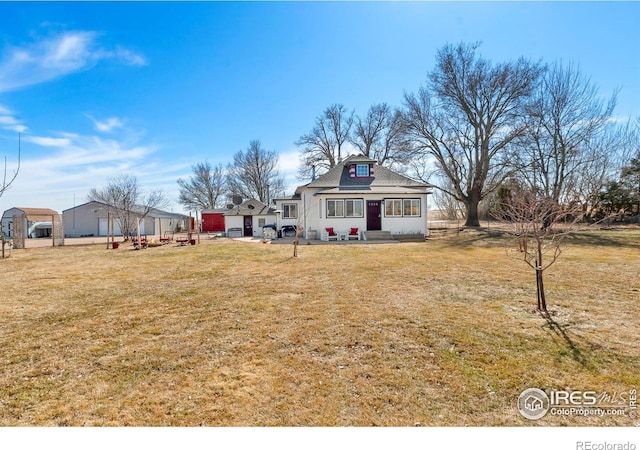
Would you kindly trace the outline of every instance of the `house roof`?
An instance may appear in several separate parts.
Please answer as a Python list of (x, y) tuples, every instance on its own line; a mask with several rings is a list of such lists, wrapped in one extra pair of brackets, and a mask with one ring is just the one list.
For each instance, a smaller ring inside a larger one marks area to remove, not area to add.
[(15, 209), (19, 210), (26, 215), (28, 221), (40, 221), (44, 219), (49, 219), (50, 221), (52, 215), (58, 215), (59, 213), (51, 209), (47, 208), (33, 208), (15, 207), (10, 209)]
[(152, 208), (149, 213), (148, 215), (149, 217), (165, 219), (183, 219), (188, 217), (187, 215), (178, 213), (169, 212), (153, 208)]
[[(376, 161), (362, 155), (352, 155), (313, 181), (296, 189), (296, 195), (306, 188), (333, 189), (347, 190), (351, 188), (355, 192), (359, 190), (370, 192), (374, 189), (380, 192), (384, 191), (387, 192), (389, 188), (398, 187), (419, 189), (423, 192), (433, 186), (429, 184), (411, 178), (393, 171), (386, 167), (377, 164)], [(354, 164), (366, 164), (373, 165), (373, 176), (369, 177), (351, 177), (349, 171), (349, 166)]]
[(225, 213), (229, 211), (229, 208), (216, 208), (214, 209), (205, 209), (201, 211), (201, 213), (206, 214), (221, 214)]
[(298, 200), (302, 199), (301, 198), (300, 194), (294, 194), (292, 195), (275, 198), (273, 200), (274, 202), (279, 201)]
[(225, 216), (239, 215), (246, 216), (271, 215), (275, 213), (275, 210), (271, 208), (259, 201), (254, 199), (247, 199), (242, 204), (238, 205), (224, 213)]

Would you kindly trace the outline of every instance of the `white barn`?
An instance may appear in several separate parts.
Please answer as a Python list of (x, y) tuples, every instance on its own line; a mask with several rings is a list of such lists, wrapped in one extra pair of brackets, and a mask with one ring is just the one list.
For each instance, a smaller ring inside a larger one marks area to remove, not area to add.
[[(63, 211), (63, 215), (65, 224), (65, 237), (74, 238), (72, 237), (106, 236), (108, 228), (107, 224), (108, 212), (111, 208), (107, 205), (103, 203), (95, 201), (91, 201)], [(188, 226), (188, 216), (181, 214), (174, 213), (153, 209), (142, 221), (140, 227), (141, 234), (151, 236), (156, 235), (160, 236), (167, 232), (185, 231)], [(114, 235), (121, 236), (122, 232), (119, 224), (117, 220), (112, 220), (112, 225), (114, 228)], [(113, 214), (109, 216), (113, 219)]]

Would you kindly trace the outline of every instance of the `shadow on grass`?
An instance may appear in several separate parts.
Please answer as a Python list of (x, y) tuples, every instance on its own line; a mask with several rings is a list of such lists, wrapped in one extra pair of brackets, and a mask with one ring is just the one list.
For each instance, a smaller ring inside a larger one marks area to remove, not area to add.
[[(490, 247), (503, 247), (511, 244), (514, 238), (514, 234), (509, 231), (495, 229), (480, 228), (476, 229), (465, 229), (455, 234), (446, 237), (432, 239), (441, 243), (446, 246), (463, 248), (473, 246)], [(629, 248), (640, 249), (640, 229), (631, 234), (623, 234), (617, 230), (595, 230), (593, 231), (577, 231), (565, 237), (563, 242), (577, 245), (592, 246), (600, 246), (616, 248)]]
[(454, 235), (451, 235), (444, 238), (436, 238), (432, 240), (442, 243), (444, 246), (454, 247), (469, 247), (473, 246), (488, 247), (504, 247), (513, 237), (513, 235), (505, 231), (480, 228), (481, 229), (466, 229)]
[(574, 233), (567, 237), (565, 242), (580, 245), (587, 245), (624, 248), (633, 248), (640, 249), (640, 240), (638, 235), (636, 233), (632, 236), (626, 235), (622, 235), (618, 232), (614, 230), (603, 230), (598, 232), (592, 231), (587, 232), (583, 231)]
[(566, 330), (571, 325), (567, 324), (561, 325), (549, 315), (545, 316), (546, 323), (542, 328), (548, 328), (548, 330), (556, 342), (560, 340), (560, 345), (566, 345), (573, 359), (587, 369), (590, 365), (587, 359), (581, 350)]
[(285, 262), (293, 261), (291, 260), (296, 259), (292, 256), (289, 257), (284, 259), (280, 261), (273, 263), (277, 265), (287, 263)]

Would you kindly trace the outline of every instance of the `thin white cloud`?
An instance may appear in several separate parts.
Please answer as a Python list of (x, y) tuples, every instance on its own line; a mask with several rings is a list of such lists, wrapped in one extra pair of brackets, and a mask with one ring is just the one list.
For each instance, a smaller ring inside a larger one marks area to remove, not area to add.
[(98, 131), (106, 133), (112, 132), (114, 129), (121, 128), (125, 125), (122, 120), (116, 117), (112, 117), (105, 120), (100, 120), (96, 119), (90, 115), (85, 115), (91, 120), (94, 125), (94, 128)]
[[(100, 136), (69, 133), (59, 133), (52, 136), (26, 136), (23, 140), (20, 172), (13, 186), (3, 195), (2, 201), (18, 205), (50, 207), (59, 211), (72, 207), (74, 202), (83, 203), (90, 188), (103, 186), (109, 179), (121, 173), (134, 173), (143, 183), (150, 169), (150, 156), (156, 151), (156, 147), (139, 142), (139, 134), (128, 133), (120, 139), (104, 139)], [(9, 160), (9, 167), (15, 166), (15, 161)], [(39, 198), (39, 205), (33, 202)], [(15, 154), (8, 157), (15, 158)]]
[(21, 133), (25, 132), (28, 128), (20, 121), (15, 117), (15, 113), (8, 108), (0, 104), (0, 126), (4, 129), (13, 131)]
[(70, 139), (66, 138), (41, 137), (38, 136), (28, 136), (24, 138), (24, 142), (29, 142), (45, 147), (60, 147), (62, 148), (70, 145), (71, 143)]
[(130, 50), (119, 47), (113, 50), (104, 48), (99, 45), (97, 33), (89, 31), (69, 31), (58, 35), (40, 40), (27, 46), (6, 48), (0, 60), (0, 92), (5, 92), (20, 88), (45, 82), (76, 72), (90, 68), (102, 60), (110, 60), (121, 64), (141, 66), (146, 64), (145, 57)]

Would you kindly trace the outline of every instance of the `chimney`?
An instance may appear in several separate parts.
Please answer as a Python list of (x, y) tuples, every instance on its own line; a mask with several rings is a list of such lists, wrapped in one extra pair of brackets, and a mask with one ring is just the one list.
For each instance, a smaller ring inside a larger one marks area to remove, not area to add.
[(316, 167), (314, 164), (311, 168), (311, 181), (315, 181), (316, 177)]

